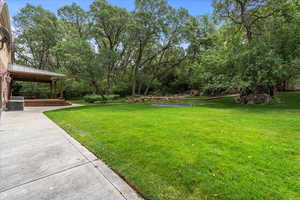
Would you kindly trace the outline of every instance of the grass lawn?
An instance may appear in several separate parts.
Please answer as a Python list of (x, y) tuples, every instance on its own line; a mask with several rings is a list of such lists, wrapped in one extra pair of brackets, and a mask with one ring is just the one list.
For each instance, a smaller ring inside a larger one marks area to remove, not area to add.
[(146, 104), (97, 105), (46, 112), (47, 116), (53, 120), (79, 141), (87, 147), (116, 171), (121, 174), (146, 197), (151, 200), (276, 200), (300, 200), (300, 93), (286, 93), (278, 95), (282, 102), (272, 105), (259, 106), (253, 105), (236, 105), (231, 103), (231, 97), (219, 100), (190, 99), (175, 101), (199, 104), (198, 106), (188, 107), (156, 107)]

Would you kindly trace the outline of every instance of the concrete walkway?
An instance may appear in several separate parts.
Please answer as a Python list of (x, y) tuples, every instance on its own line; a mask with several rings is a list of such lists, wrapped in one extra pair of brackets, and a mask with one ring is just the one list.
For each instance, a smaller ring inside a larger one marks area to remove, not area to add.
[(85, 148), (72, 138), (63, 130), (47, 118), (43, 112), (54, 108), (51, 108), (28, 108), (23, 112), (9, 112), (5, 113), (0, 122), (0, 200), (141, 200), (141, 198), (118, 176), (100, 160), (99, 160)]

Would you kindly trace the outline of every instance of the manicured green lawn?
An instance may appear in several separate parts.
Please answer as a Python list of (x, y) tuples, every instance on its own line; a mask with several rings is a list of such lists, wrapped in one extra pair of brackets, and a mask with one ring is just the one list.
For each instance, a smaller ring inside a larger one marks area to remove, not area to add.
[(300, 93), (286, 93), (279, 95), (281, 103), (263, 106), (247, 105), (236, 105), (231, 103), (231, 97), (220, 100), (187, 99), (179, 102), (191, 102), (200, 106), (188, 107), (174, 107), (166, 108), (154, 107), (148, 104), (98, 105), (47, 112), (47, 116), (52, 119), (124, 177), (150, 200), (204, 200), (208, 199), (237, 200), (300, 200)]

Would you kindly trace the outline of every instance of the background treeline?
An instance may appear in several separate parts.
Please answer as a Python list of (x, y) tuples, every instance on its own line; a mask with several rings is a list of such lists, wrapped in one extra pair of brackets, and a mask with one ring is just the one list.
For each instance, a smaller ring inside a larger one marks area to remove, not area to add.
[(22, 64), (41, 69), (46, 69), (64, 73), (69, 77), (65, 80), (66, 90), (66, 97), (71, 98), (80, 97), (87, 94), (96, 94), (100, 95), (117, 94), (123, 96), (138, 95), (184, 93), (194, 89), (212, 95), (239, 91), (242, 97), (257, 93), (262, 93), (272, 95), (274, 88), (285, 88), (298, 78), (300, 46), (300, 12), (298, 0), (214, 0), (214, 13), (210, 16), (206, 15), (197, 17), (190, 15), (186, 9), (174, 9), (164, 0), (136, 0), (134, 10), (130, 11), (111, 5), (106, 0), (95, 0), (87, 12), (75, 4), (64, 7), (53, 13), (41, 7), (28, 5), (24, 8), (13, 18), (15, 29), (15, 42), (16, 62)]

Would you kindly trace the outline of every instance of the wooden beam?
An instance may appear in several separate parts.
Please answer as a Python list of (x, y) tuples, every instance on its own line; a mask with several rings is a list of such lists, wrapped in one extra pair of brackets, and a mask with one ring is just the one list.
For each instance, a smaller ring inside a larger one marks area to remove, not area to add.
[(56, 99), (57, 97), (57, 81), (52, 82), (54, 83), (54, 89), (53, 98)]
[(60, 87), (61, 85), (60, 90), (60, 98), (63, 99), (64, 97), (64, 85), (63, 80), (60, 80)]
[(36, 79), (32, 78), (32, 79), (25, 78), (13, 77), (12, 79), (15, 81), (30, 82), (46, 83), (51, 83), (51, 80), (46, 80)]
[(53, 85), (52, 81), (49, 83), (50, 87), (50, 91), (49, 98), (52, 99), (53, 95)]

